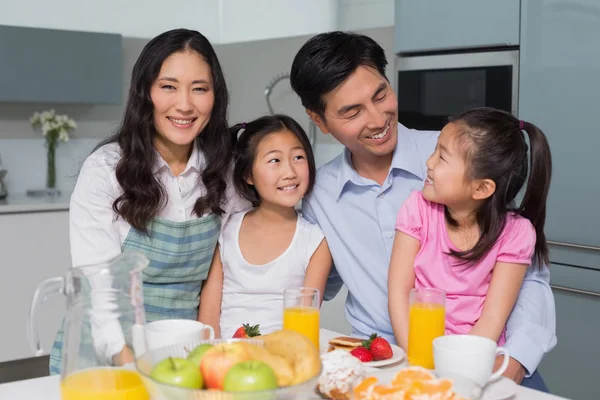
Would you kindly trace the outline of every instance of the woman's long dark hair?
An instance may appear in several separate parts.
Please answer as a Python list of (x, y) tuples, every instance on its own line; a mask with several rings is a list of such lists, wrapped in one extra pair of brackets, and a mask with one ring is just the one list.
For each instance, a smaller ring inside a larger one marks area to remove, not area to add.
[[(546, 138), (542, 131), (531, 123), (520, 121), (507, 112), (489, 108), (478, 108), (463, 113), (450, 120), (459, 126), (459, 140), (464, 140), (467, 149), (466, 157), (469, 167), (467, 173), (469, 179), (492, 179), (496, 185), (495, 191), (483, 204), (477, 212), (476, 217), (481, 233), (479, 240), (471, 250), (460, 252), (452, 251), (451, 254), (465, 261), (477, 261), (492, 248), (500, 236), (506, 223), (507, 212), (514, 212), (530, 220), (536, 232), (536, 242), (533, 260), (540, 268), (542, 262), (548, 264), (549, 260), (547, 243), (544, 232), (546, 213), (546, 202), (551, 181), (552, 167), (550, 148)], [(520, 207), (514, 208), (514, 201), (519, 192), (526, 183), (526, 189)], [(528, 134), (530, 146), (530, 162), (528, 158), (528, 148), (522, 130)], [(446, 218), (451, 225), (457, 225), (446, 208)]]
[(196, 139), (194, 143), (202, 153), (206, 160), (204, 169), (201, 173), (202, 182), (206, 188), (206, 194), (196, 200), (193, 212), (199, 217), (208, 211), (219, 215), (223, 213), (224, 194), (226, 189), (225, 175), (230, 172), (232, 149), (227, 122), (228, 92), (220, 64), (210, 42), (200, 32), (184, 29), (176, 29), (161, 34), (153, 39), (144, 47), (133, 68), (128, 98), (122, 123), (117, 133), (99, 145), (115, 142), (119, 144), (121, 151), (121, 158), (116, 168), (116, 177), (123, 191), (122, 195), (114, 201), (113, 210), (136, 229), (145, 232), (150, 219), (163, 209), (168, 201), (165, 190), (153, 173), (157, 155), (152, 141), (157, 133), (154, 123), (153, 104), (150, 94), (151, 87), (157, 78), (163, 63), (172, 54), (189, 50), (197, 52), (210, 67), (213, 82), (214, 104), (208, 124)]

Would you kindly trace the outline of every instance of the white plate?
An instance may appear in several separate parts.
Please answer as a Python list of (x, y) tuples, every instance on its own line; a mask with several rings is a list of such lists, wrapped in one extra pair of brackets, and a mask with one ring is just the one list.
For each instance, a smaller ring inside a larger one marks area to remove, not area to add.
[(380, 367), (398, 363), (405, 359), (405, 351), (401, 348), (395, 345), (391, 344), (390, 345), (392, 349), (393, 353), (391, 358), (383, 360), (367, 362), (363, 362), (364, 365), (370, 367)]
[(484, 389), (483, 394), (480, 400), (503, 400), (508, 399), (515, 395), (517, 391), (518, 387), (516, 383), (512, 380), (506, 377), (502, 377), (494, 382), (488, 384)]

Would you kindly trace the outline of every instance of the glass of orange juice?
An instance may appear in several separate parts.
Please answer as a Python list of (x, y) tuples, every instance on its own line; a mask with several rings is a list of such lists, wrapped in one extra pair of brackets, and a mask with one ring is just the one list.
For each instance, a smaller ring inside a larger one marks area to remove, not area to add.
[(288, 289), (284, 290), (283, 328), (295, 331), (304, 335), (312, 341), (318, 351), (319, 349), (320, 309), (320, 295), (318, 289), (307, 287), (301, 287), (297, 289)]
[(434, 369), (433, 350), (433, 340), (436, 338), (445, 334), (445, 293), (443, 290), (430, 288), (415, 288), (410, 291), (409, 328), (407, 358), (409, 364), (419, 366), (430, 369)]
[(117, 368), (89, 368), (91, 369), (81, 370), (66, 376), (61, 382), (61, 400), (149, 400), (150, 396), (143, 383), (138, 373), (135, 371)]

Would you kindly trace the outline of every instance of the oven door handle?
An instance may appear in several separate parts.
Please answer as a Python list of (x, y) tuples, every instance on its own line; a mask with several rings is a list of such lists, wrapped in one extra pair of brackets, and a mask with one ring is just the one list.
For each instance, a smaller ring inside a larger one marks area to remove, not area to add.
[(600, 252), (600, 247), (577, 244), (575, 244), (566, 242), (554, 241), (547, 241), (548, 245), (554, 245), (552, 246), (571, 248), (575, 249), (588, 250), (598, 252)]
[(597, 292), (578, 289), (576, 289), (568, 287), (556, 285), (550, 285), (551, 288), (555, 290), (571, 293), (576, 294), (590, 296), (595, 297), (599, 297), (600, 299), (600, 293)]

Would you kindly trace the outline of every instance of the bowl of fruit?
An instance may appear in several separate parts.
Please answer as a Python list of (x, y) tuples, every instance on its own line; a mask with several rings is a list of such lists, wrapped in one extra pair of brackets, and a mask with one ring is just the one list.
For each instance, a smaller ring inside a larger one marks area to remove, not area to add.
[(296, 400), (312, 398), (316, 383), (321, 373), (321, 364), (319, 352), (305, 336), (290, 330), (280, 330), (270, 334), (246, 339), (220, 339), (178, 344), (149, 351), (136, 360), (136, 366), (153, 400), (204, 400), (217, 399), (238, 400), (261, 399), (283, 400), (292, 399)]

